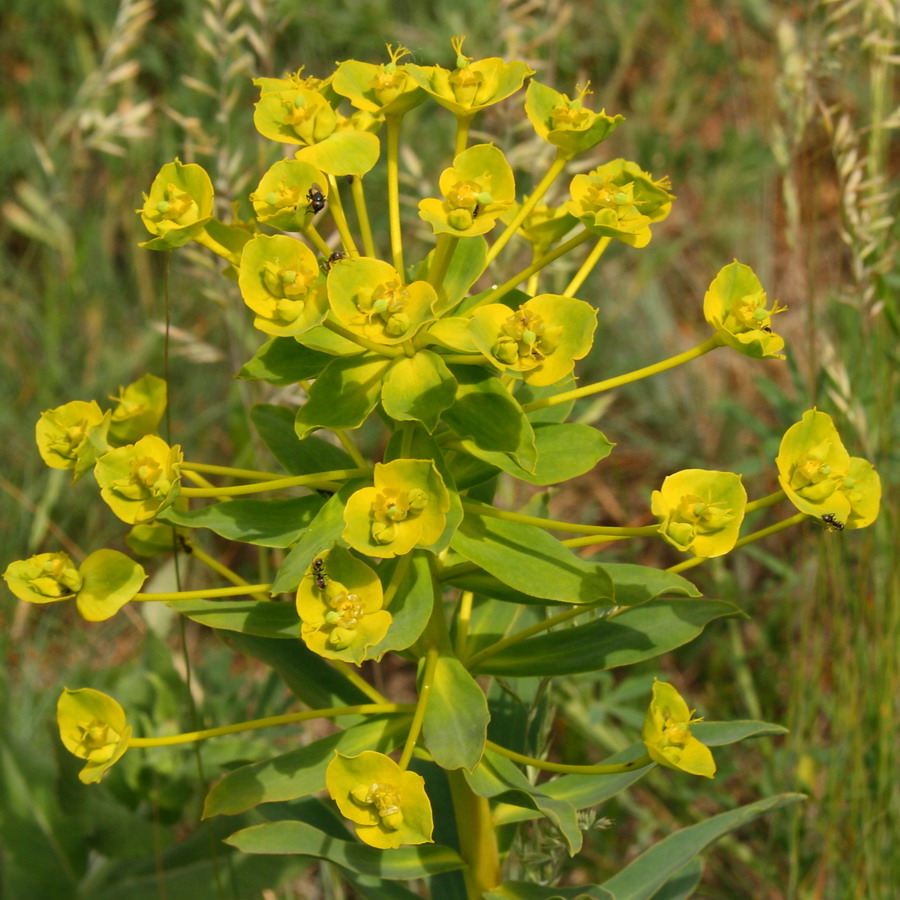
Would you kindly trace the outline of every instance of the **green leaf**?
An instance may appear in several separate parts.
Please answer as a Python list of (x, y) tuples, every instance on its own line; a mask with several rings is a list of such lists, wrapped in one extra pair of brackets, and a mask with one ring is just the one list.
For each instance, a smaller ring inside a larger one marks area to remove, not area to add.
[(444, 420), (461, 439), (469, 438), (478, 449), (506, 453), (521, 467), (532, 472), (538, 459), (534, 432), (520, 406), (504, 387), (496, 376), (480, 368), (468, 366), (455, 366), (452, 370), (458, 382), (456, 401), (443, 415)]
[(266, 404), (257, 404), (251, 408), (250, 417), (259, 435), (281, 465), (293, 476), (355, 467), (355, 463), (345, 451), (317, 437), (310, 437), (300, 440), (294, 428), (295, 413), (284, 407)]
[[(438, 765), (445, 769), (466, 769), (470, 771), (478, 765), (483, 753), (489, 715), (486, 697), (481, 689), (459, 660), (449, 656), (440, 656), (437, 661), (430, 695), (423, 722), (423, 736), (425, 745)], [(420, 665), (420, 682), (422, 669)]]
[(718, 815), (670, 835), (654, 845), (602, 885), (612, 893), (617, 900), (650, 900), (656, 891), (671, 878), (679, 873), (690, 860), (724, 835), (744, 825), (769, 812), (804, 799), (802, 794), (780, 794)]
[(688, 864), (669, 880), (652, 896), (652, 900), (685, 900), (692, 895), (698, 886), (703, 872), (702, 861), (698, 858), (694, 858)]
[(583, 885), (576, 888), (558, 888), (536, 884), (531, 882), (506, 882), (483, 894), (483, 900), (617, 900), (612, 893), (597, 885)]
[(655, 568), (625, 563), (604, 563), (604, 568), (612, 580), (615, 588), (615, 600), (617, 605), (628, 606), (640, 605), (663, 595), (678, 594), (693, 597), (701, 597), (701, 592), (692, 583), (679, 575)]
[[(395, 594), (387, 608), (393, 620), (386, 636), (378, 645), (368, 651), (370, 657), (379, 661), (385, 652), (403, 650), (411, 646), (422, 634), (430, 617), (434, 602), (434, 590), (427, 553), (413, 551), (405, 573)], [(377, 570), (385, 588), (393, 572), (404, 558), (397, 558), (383, 562)]]
[(380, 142), (375, 134), (346, 129), (334, 132), (326, 138), (313, 145), (301, 148), (295, 155), (296, 159), (310, 163), (326, 173), (336, 176), (362, 176), (371, 170), (377, 162), (380, 151)]
[[(590, 471), (598, 462), (607, 457), (615, 445), (609, 442), (601, 432), (589, 426), (574, 423), (562, 424), (545, 423), (534, 426), (537, 460), (533, 473), (527, 471), (512, 460), (507, 454), (481, 449), (473, 440), (461, 440), (458, 445), (464, 452), (531, 484), (543, 486), (564, 482)], [(489, 469), (484, 476), (489, 477)]]
[(359, 480), (354, 480), (347, 483), (334, 495), (327, 500), (298, 542), (287, 555), (277, 573), (272, 589), (272, 594), (295, 592), (310, 565), (318, 553), (340, 541), (340, 536), (344, 528), (343, 512), (348, 497), (363, 483)]
[[(354, 705), (371, 702), (371, 698), (366, 695), (340, 672), (328, 664), (326, 660), (309, 650), (300, 640), (292, 641), (265, 638), (244, 633), (227, 631), (218, 635), (234, 650), (260, 660), (277, 672), (291, 691), (304, 703), (312, 708), (327, 708), (345, 705)], [(344, 725), (348, 724), (348, 719), (343, 719)]]
[(550, 797), (541, 788), (530, 783), (524, 774), (515, 764), (490, 750), (486, 750), (480, 764), (472, 773), (467, 773), (466, 778), (473, 791), (481, 797), (496, 798), (507, 803), (540, 812), (556, 826), (566, 843), (571, 856), (581, 849), (583, 836), (578, 824), (575, 807), (566, 801)]
[(361, 357), (346, 357), (334, 359), (316, 380), (310, 389), (307, 402), (298, 411), (295, 421), (295, 431), (301, 439), (317, 428), (336, 430), (358, 428), (373, 410), (380, 397), (382, 384), (390, 360), (368, 354)]
[(361, 723), (268, 760), (245, 765), (230, 772), (212, 787), (205, 800), (203, 814), (204, 819), (219, 815), (234, 815), (252, 808), (261, 803), (292, 800), (313, 794), (325, 788), (325, 771), (336, 751), (352, 757), (366, 750), (391, 751), (402, 743), (410, 723), (410, 716), (394, 715), (382, 717), (369, 717)]
[(323, 497), (314, 494), (309, 496), (280, 500), (256, 500), (239, 498), (192, 510), (181, 511), (171, 507), (156, 518), (171, 524), (195, 528), (206, 528), (227, 539), (269, 547), (284, 548), (292, 545), (304, 534), (326, 501)]
[[(484, 270), (487, 253), (487, 243), (483, 236), (473, 236), (458, 239), (446, 274), (439, 290), (440, 301), (435, 310), (436, 315), (443, 316), (463, 298)], [(430, 261), (433, 255), (432, 251), (421, 268), (419, 277), (426, 277)]]
[(226, 598), (221, 600), (193, 600), (171, 601), (167, 604), (180, 614), (200, 624), (216, 629), (232, 631), (269, 638), (299, 639), (301, 623), (293, 602), (242, 600), (235, 598)]
[(467, 512), (451, 543), (452, 547), (465, 558), (493, 575), (505, 584), (532, 596), (574, 604), (585, 603), (613, 602), (613, 585), (603, 566), (583, 560), (545, 531), (534, 526)]
[(431, 433), (436, 428), (442, 412), (454, 402), (456, 391), (456, 380), (440, 357), (430, 350), (422, 350), (411, 357), (404, 356), (392, 361), (385, 376), (382, 397), (385, 412), (395, 420), (406, 421), (421, 421)]
[(269, 823), (241, 830), (225, 841), (246, 853), (283, 854), (299, 854), (325, 859), (352, 872), (387, 879), (404, 881), (462, 868), (466, 865), (456, 852), (450, 848), (434, 844), (383, 851), (354, 842), (337, 840), (301, 822), (286, 821)]
[(277, 337), (262, 345), (248, 362), (239, 371), (235, 377), (244, 380), (263, 380), (274, 385), (283, 386), (295, 384), (300, 381), (317, 377), (333, 357), (329, 355), (306, 347), (300, 344), (292, 337)]
[(765, 736), (775, 736), (789, 733), (788, 729), (778, 724), (752, 720), (734, 720), (720, 722), (704, 721), (694, 723), (691, 727), (691, 733), (707, 746), (719, 746), (735, 743), (749, 738)]
[(743, 614), (734, 604), (716, 600), (668, 598), (649, 602), (625, 610), (611, 619), (600, 618), (587, 623), (530, 638), (513, 645), (484, 660), (477, 667), (478, 674), (511, 675), (565, 675), (614, 668), (653, 658), (693, 640), (709, 622), (722, 617)]

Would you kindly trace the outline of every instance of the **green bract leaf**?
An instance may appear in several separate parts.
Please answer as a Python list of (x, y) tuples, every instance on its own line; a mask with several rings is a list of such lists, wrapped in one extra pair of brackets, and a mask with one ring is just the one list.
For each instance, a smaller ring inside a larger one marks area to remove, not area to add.
[(338, 177), (348, 176), (361, 177), (371, 170), (378, 160), (380, 152), (380, 143), (377, 136), (369, 132), (350, 129), (343, 129), (333, 133), (319, 143), (303, 148), (296, 153), (297, 160), (309, 163), (317, 167), (327, 174)]
[[(474, 769), (482, 758), (489, 716), (486, 695), (457, 658), (441, 655), (437, 661), (423, 726), (424, 743), (436, 763), (444, 769)], [(420, 679), (423, 670), (420, 664)]]
[(203, 508), (182, 511), (171, 508), (160, 516), (166, 522), (192, 528), (208, 528), (226, 539), (268, 547), (288, 547), (295, 543), (306, 531), (325, 502), (324, 498), (318, 495), (311, 495), (297, 498), (264, 500), (236, 498), (226, 503), (212, 504)]
[(588, 91), (586, 87), (574, 100), (532, 79), (526, 91), (525, 111), (538, 135), (558, 148), (561, 156), (568, 159), (595, 146), (601, 142), (625, 120), (620, 114), (610, 118), (603, 109), (599, 114), (583, 107), (582, 102)]
[(76, 597), (77, 608), (82, 617), (88, 621), (102, 621), (111, 617), (138, 592), (147, 577), (143, 568), (124, 554), (110, 549), (101, 549), (90, 554), (78, 568), (83, 579), (82, 586)]
[(602, 885), (618, 900), (650, 900), (656, 891), (670, 879), (681, 871), (690, 860), (724, 835), (773, 810), (798, 802), (805, 797), (800, 794), (780, 794), (713, 817), (696, 825), (685, 828), (661, 840)]
[(394, 419), (402, 421), (421, 421), (430, 433), (437, 427), (442, 412), (452, 405), (456, 394), (457, 382), (441, 358), (430, 350), (421, 350), (412, 357), (402, 356), (393, 361), (387, 371), (382, 391), (382, 401), (386, 413)]
[(110, 440), (116, 445), (127, 444), (155, 431), (165, 411), (167, 395), (167, 386), (165, 380), (151, 374), (147, 374), (122, 389), (115, 398), (116, 405), (111, 411), (109, 434)]
[(323, 285), (319, 283), (320, 272), (316, 258), (311, 249), (298, 240), (284, 235), (258, 235), (246, 244), (240, 262), (239, 286), (246, 305), (255, 313), (254, 326), (268, 334), (280, 336), (299, 335), (322, 323), (327, 313), (327, 302)]
[(236, 377), (246, 380), (264, 380), (273, 385), (284, 386), (295, 384), (300, 381), (317, 377), (332, 359), (331, 355), (314, 350), (300, 344), (292, 337), (278, 337), (270, 340), (259, 348), (252, 358), (239, 371)]
[[(437, 315), (443, 315), (459, 303), (485, 269), (487, 253), (487, 243), (482, 236), (458, 239), (446, 273), (440, 284), (439, 293), (440, 298), (434, 310)], [(418, 269), (420, 277), (425, 277), (429, 269), (433, 255), (433, 250)]]
[(498, 652), (477, 665), (478, 674), (517, 675), (567, 675), (583, 672), (603, 670), (631, 664), (658, 656), (693, 640), (709, 622), (721, 617), (741, 614), (740, 610), (730, 603), (714, 600), (672, 598), (651, 601), (625, 610), (612, 619), (602, 619), (527, 639)]
[(492, 144), (470, 146), (455, 157), (453, 166), (443, 171), (440, 177), (439, 186), (444, 199), (428, 198), (419, 202), (419, 216), (431, 225), (435, 234), (447, 234), (457, 237), (470, 237), (485, 234), (493, 228), (497, 219), (515, 201), (515, 184), (512, 170), (501, 151)]
[(588, 304), (576, 299), (552, 294), (543, 294), (531, 298), (512, 312), (503, 304), (491, 304), (479, 307), (472, 316), (471, 329), (474, 340), (483, 353), (500, 369), (521, 372), (524, 382), (541, 386), (554, 384), (573, 371), (575, 362), (588, 354), (593, 342), (597, 312)]
[(452, 542), (453, 548), (467, 559), (496, 577), (504, 583), (533, 596), (573, 604), (613, 604), (613, 585), (603, 567), (583, 560), (542, 529), (533, 526), (467, 512)]
[(409, 716), (396, 715), (387, 717), (370, 716), (364, 722), (265, 761), (243, 766), (229, 773), (212, 787), (205, 800), (203, 818), (219, 815), (234, 815), (252, 808), (261, 803), (291, 800), (317, 793), (325, 788), (325, 771), (337, 750), (348, 755), (374, 748), (387, 753), (401, 743), (409, 726)]
[(317, 190), (327, 201), (328, 185), (325, 175), (311, 163), (295, 160), (280, 160), (271, 167), (261, 180), (256, 190), (250, 196), (258, 221), (285, 231), (301, 231), (311, 223), (316, 211), (311, 200), (311, 192)]
[(343, 469), (354, 468), (356, 464), (345, 451), (315, 436), (298, 439), (294, 426), (296, 414), (287, 408), (265, 404), (258, 404), (251, 408), (250, 417), (261, 438), (280, 464), (292, 475), (299, 475)]
[(305, 438), (309, 433), (318, 428), (337, 430), (358, 428), (373, 410), (380, 397), (383, 379), (391, 360), (367, 354), (361, 357), (337, 358), (330, 363), (312, 385), (307, 402), (298, 411), (295, 422), (295, 430), (300, 438)]
[(246, 600), (234, 598), (227, 598), (219, 600), (188, 600), (170, 601), (168, 605), (180, 614), (210, 628), (269, 638), (297, 639), (300, 634), (301, 623), (294, 604), (285, 602)]
[(389, 852), (326, 836), (318, 830), (301, 822), (285, 821), (269, 823), (244, 829), (227, 838), (226, 842), (246, 853), (274, 853), (296, 854), (325, 859), (353, 872), (377, 876), (384, 879), (406, 880), (427, 877), (437, 873), (462, 868), (466, 865), (455, 851), (447, 847), (436, 845), (398, 848)]
[(411, 556), (387, 561), (379, 565), (379, 575), (385, 588), (390, 584), (396, 567), (408, 559), (408, 564), (393, 597), (385, 604), (394, 620), (386, 636), (370, 650), (370, 657), (379, 662), (386, 652), (405, 650), (418, 640), (425, 628), (432, 612), (435, 594), (427, 554), (415, 551)]
[(533, 471), (537, 457), (534, 432), (521, 407), (495, 376), (483, 370), (472, 367), (457, 366), (452, 369), (458, 383), (455, 403), (444, 412), (443, 419), (461, 438), (470, 438), (479, 449), (506, 453), (524, 470)]
[(721, 270), (711, 284), (704, 297), (704, 316), (725, 344), (752, 358), (786, 358), (778, 352), (784, 345), (784, 340), (771, 329), (771, 316), (785, 310), (776, 301), (771, 310), (766, 308), (767, 298), (759, 280), (750, 267), (735, 261)]
[(201, 166), (194, 164), (184, 165), (178, 159), (162, 167), (152, 183), (149, 195), (144, 195), (144, 206), (138, 211), (146, 228), (155, 237), (141, 244), (144, 248), (155, 250), (170, 250), (184, 245), (202, 232), (206, 223), (211, 220), (213, 207), (213, 186), (210, 177)]

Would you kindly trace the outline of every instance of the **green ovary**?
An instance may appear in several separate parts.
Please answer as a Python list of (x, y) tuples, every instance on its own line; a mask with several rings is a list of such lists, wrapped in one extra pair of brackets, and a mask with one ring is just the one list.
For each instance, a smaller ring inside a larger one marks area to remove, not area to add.
[(351, 797), (361, 805), (372, 806), (380, 818), (382, 825), (391, 831), (399, 829), (403, 821), (403, 815), (400, 809), (400, 790), (392, 785), (380, 783), (374, 783), (368, 786), (360, 785), (351, 790)]
[(153, 220), (161, 225), (166, 222), (176, 225), (180, 223), (181, 218), (196, 207), (194, 200), (187, 192), (180, 190), (174, 183), (170, 183), (165, 187), (164, 198), (157, 203)]
[(725, 328), (734, 334), (748, 331), (765, 330), (771, 330), (771, 312), (765, 309), (766, 297), (764, 292), (759, 291), (752, 294), (745, 295), (734, 303), (726, 316), (723, 324)]
[(620, 186), (611, 181), (606, 181), (601, 183), (591, 183), (588, 187), (582, 202), (583, 209), (594, 211), (605, 209), (612, 209), (617, 211), (633, 203), (633, 185)]

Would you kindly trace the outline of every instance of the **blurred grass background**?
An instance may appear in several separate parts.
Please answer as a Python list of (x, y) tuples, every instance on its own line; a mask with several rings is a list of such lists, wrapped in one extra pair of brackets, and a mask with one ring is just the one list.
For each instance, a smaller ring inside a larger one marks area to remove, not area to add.
[[(753, 267), (770, 293), (790, 308), (776, 325), (788, 340), (788, 362), (754, 363), (724, 351), (578, 410), (619, 444), (608, 465), (550, 498), (554, 514), (615, 524), (638, 523), (650, 491), (670, 472), (690, 466), (741, 471), (753, 497), (775, 490), (773, 461), (782, 432), (813, 404), (833, 415), (850, 452), (875, 460), (886, 488), (881, 519), (867, 532), (832, 534), (807, 526), (690, 573), (707, 594), (736, 601), (753, 619), (717, 625), (693, 646), (627, 679), (603, 672), (557, 698), (573, 725), (555, 747), (571, 759), (598, 758), (628, 742), (640, 720), (638, 692), (661, 666), (708, 718), (754, 717), (786, 724), (791, 735), (718, 753), (722, 774), (707, 792), (663, 772), (600, 814), (613, 820), (568, 878), (597, 881), (671, 829), (768, 793), (801, 789), (809, 803), (760, 822), (709, 852), (699, 898), (893, 899), (900, 876), (896, 721), (898, 678), (897, 315), (898, 11), (892, 0), (798, 0), (546, 1), (254, 0), (58, 0), (45, 4), (6, 0), (0, 23), (0, 200), (0, 423), (4, 436), (0, 460), (0, 563), (61, 547), (76, 555), (121, 544), (122, 530), (86, 480), (75, 486), (42, 465), (32, 439), (38, 413), (72, 399), (102, 399), (146, 371), (163, 374), (163, 258), (135, 246), (146, 236), (134, 211), (159, 167), (177, 155), (210, 170), (222, 210), (245, 197), (277, 152), (252, 129), (253, 78), (306, 66), (307, 74), (326, 75), (338, 59), (383, 60), (383, 42), (403, 42), (420, 62), (450, 64), (449, 35), (465, 32), (469, 55), (527, 59), (544, 81), (566, 92), (591, 80), (595, 105), (628, 121), (578, 169), (621, 155), (672, 181), (678, 201), (646, 250), (612, 247), (579, 294), (600, 307), (598, 340), (584, 377), (623, 373), (703, 340), (702, 293), (718, 269), (735, 257)], [(168, 621), (131, 616), (88, 627), (64, 608), (27, 609), (3, 590), (0, 599), (0, 713), (6, 723), (0, 742), (0, 897), (190, 897), (185, 867), (167, 881), (153, 855), (174, 867), (192, 839), (208, 858), (209, 839), (180, 820), (187, 799), (202, 795), (190, 753), (133, 762), (99, 788), (80, 787), (53, 731), (52, 712), (61, 685), (106, 688), (156, 722), (178, 717), (184, 678)], [(221, 462), (249, 451), (244, 408), (255, 396), (231, 376), (259, 343), (234, 287), (202, 250), (174, 254), (170, 273), (172, 430), (191, 456)], [(204, 643), (194, 685), (210, 718), (269, 714), (287, 702), (275, 684)], [(450, 116), (420, 109), (406, 122), (403, 176), (410, 198), (426, 195), (445, 161)], [(475, 122), (525, 167), (545, 155), (513, 99)], [(243, 872), (242, 896), (263, 896), (288, 869)], [(532, 852), (550, 868), (564, 864), (550, 835), (537, 835)], [(668, 565), (677, 560), (656, 544), (636, 551), (641, 562)], [(562, 288), (572, 268), (548, 271), (541, 289)], [(228, 753), (209, 747), (203, 757), (210, 772)], [(372, 176), (370, 210), (379, 221), (378, 176)], [(276, 896), (318, 896), (312, 882)], [(421, 239), (411, 202), (405, 221)]]

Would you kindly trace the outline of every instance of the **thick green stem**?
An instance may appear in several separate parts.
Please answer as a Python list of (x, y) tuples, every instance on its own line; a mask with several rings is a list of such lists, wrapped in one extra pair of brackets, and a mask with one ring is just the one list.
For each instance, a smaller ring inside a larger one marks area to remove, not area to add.
[(454, 156), (458, 155), (466, 149), (468, 140), (469, 131), (474, 114), (469, 114), (468, 116), (462, 115), (456, 115), (457, 125)]
[(387, 136), (387, 177), (389, 221), (391, 249), (393, 264), (399, 275), (401, 284), (405, 283), (405, 269), (403, 256), (399, 193), (399, 140), (401, 117), (390, 116), (386, 117)]
[(285, 476), (262, 471), (235, 468), (224, 466), (184, 461), (180, 467), (185, 470), (245, 479), (251, 479), (256, 481), (267, 480), (279, 480)]
[(451, 794), (461, 855), (467, 864), (464, 874), (468, 900), (481, 900), (484, 893), (497, 886), (501, 880), (500, 858), (495, 829), (488, 800), (475, 794), (466, 780), (462, 770), (451, 770), (446, 772)]
[(313, 225), (309, 224), (304, 228), (302, 232), (319, 251), (326, 260), (331, 254), (331, 249)]
[(786, 499), (786, 494), (782, 489), (757, 500), (748, 502), (745, 509), (745, 515), (764, 508), (771, 507), (782, 500)]
[(270, 583), (257, 584), (189, 591), (182, 591), (159, 593), (145, 593), (139, 592), (133, 596), (132, 600), (142, 602), (163, 602), (183, 600), (205, 599), (246, 595), (270, 590), (272, 586)]
[(576, 293), (595, 266), (607, 248), (611, 241), (610, 237), (606, 236), (601, 238), (584, 262), (563, 293), (563, 296), (570, 297), (574, 297)]
[(403, 771), (407, 768), (412, 757), (423, 723), (434, 679), (434, 675), (439, 655), (438, 647), (432, 647), (428, 651), (419, 691), (418, 701), (410, 728), (399, 762), (399, 766)]
[(428, 281), (437, 291), (441, 287), (459, 240), (459, 238), (449, 234), (442, 234), (438, 237), (428, 274)]
[(486, 741), (486, 748), (517, 763), (546, 771), (568, 774), (599, 775), (610, 774), (619, 774), (636, 770), (654, 764), (649, 754), (644, 754), (635, 760), (618, 764), (572, 765), (551, 762), (523, 755), (496, 744), (490, 741)]
[(343, 208), (337, 181), (334, 175), (328, 175), (330, 190), (328, 200), (328, 206), (345, 248), (350, 256), (359, 256), (358, 250), (351, 234)]
[(365, 253), (367, 257), (373, 258), (377, 256), (365, 197), (362, 176), (352, 176), (351, 189)]
[(396, 358), (405, 354), (403, 351), (397, 348), (375, 343), (340, 324), (332, 319), (325, 319), (322, 324), (326, 328), (350, 341), (359, 345), (379, 355), (391, 358)]
[(693, 360), (723, 345), (717, 333), (698, 346), (672, 357), (649, 366), (602, 381), (531, 402), (523, 405), (523, 409), (526, 413), (560, 404), (616, 388), (653, 375)]
[(376, 703), (305, 711), (275, 716), (214, 728), (155, 738), (131, 738), (128, 744), (129, 748), (136, 747), (142, 748), (177, 745), (205, 740), (210, 738), (279, 725), (296, 723), (321, 718), (331, 718), (354, 715), (372, 715), (390, 713), (411, 713), (415, 707), (411, 704)]

